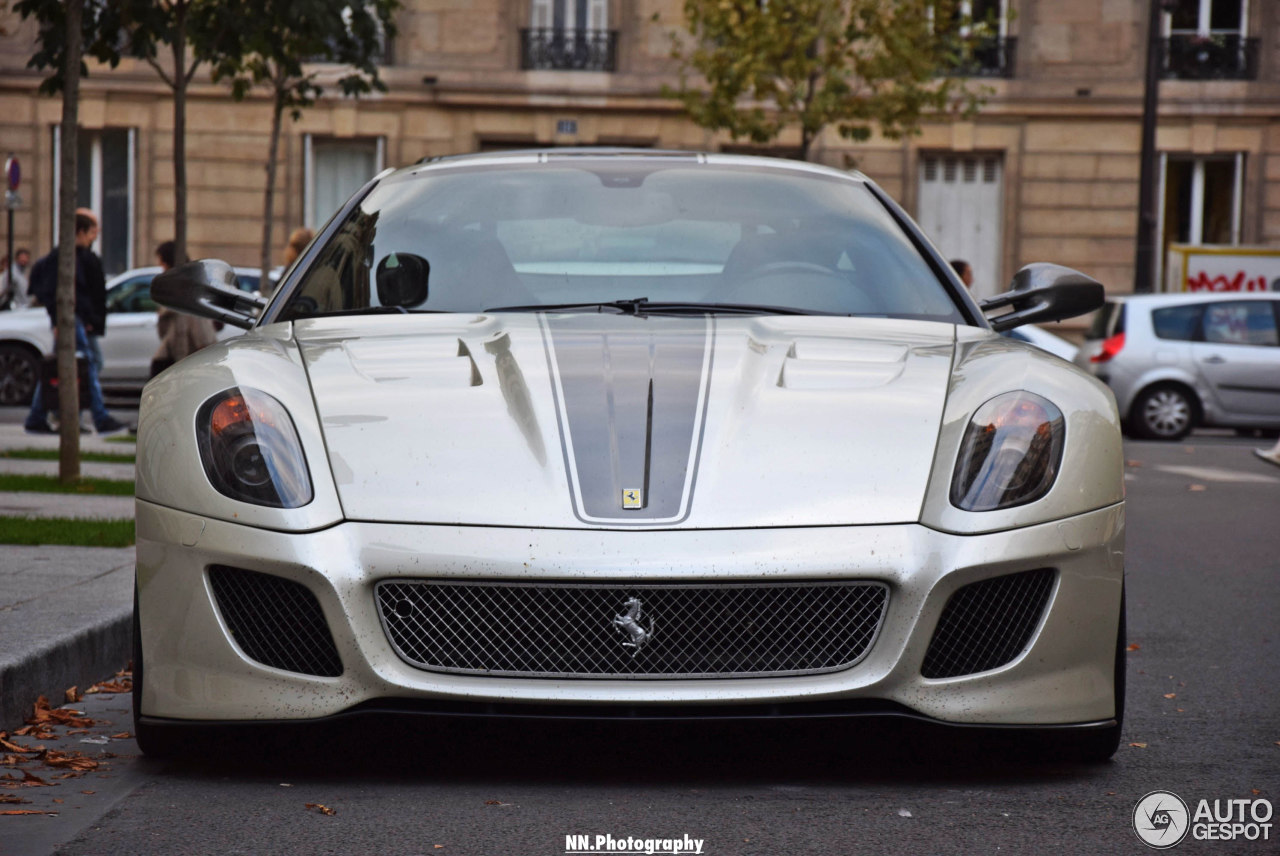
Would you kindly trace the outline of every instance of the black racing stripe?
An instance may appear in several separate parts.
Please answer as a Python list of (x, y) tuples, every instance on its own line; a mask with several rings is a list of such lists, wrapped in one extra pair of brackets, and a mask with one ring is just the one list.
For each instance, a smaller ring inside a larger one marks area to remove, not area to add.
[[(708, 317), (684, 318), (586, 314), (546, 315), (548, 359), (554, 358), (562, 395), (557, 407), (570, 483), (579, 517), (641, 523), (657, 520), (677, 522), (687, 516), (702, 429), (698, 416), (707, 389), (703, 371), (712, 342), (712, 321)], [(637, 490), (644, 496), (642, 508), (624, 508), (623, 492)]]

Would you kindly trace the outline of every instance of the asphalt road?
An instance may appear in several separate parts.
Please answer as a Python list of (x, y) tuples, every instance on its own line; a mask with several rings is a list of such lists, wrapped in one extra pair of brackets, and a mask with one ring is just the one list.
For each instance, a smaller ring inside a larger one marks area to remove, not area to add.
[[(57, 816), (0, 817), (0, 855), (46, 854), (507, 854), (564, 856), (567, 835), (701, 839), (706, 854), (1145, 853), (1131, 827), (1134, 805), (1151, 790), (1170, 790), (1195, 808), (1199, 800), (1280, 799), (1280, 470), (1249, 454), (1261, 442), (1219, 433), (1178, 444), (1132, 443), (1128, 449), (1129, 710), (1121, 749), (1112, 762), (1091, 766), (1042, 761), (911, 729), (865, 724), (806, 731), (798, 727), (537, 727), (505, 725), (436, 731), (423, 725), (378, 726), (302, 736), (289, 744), (269, 747), (229, 740), (217, 762), (166, 765), (135, 757), (131, 739), (114, 739), (104, 748), (76, 735), (49, 745), (115, 753), (99, 769), (49, 787), (21, 789), (27, 808), (57, 811)], [(92, 695), (80, 708), (97, 721), (86, 737), (100, 739), (129, 729), (128, 695)], [(1269, 841), (1183, 841), (1177, 853), (1277, 854), (1280, 817), (1274, 817)]]

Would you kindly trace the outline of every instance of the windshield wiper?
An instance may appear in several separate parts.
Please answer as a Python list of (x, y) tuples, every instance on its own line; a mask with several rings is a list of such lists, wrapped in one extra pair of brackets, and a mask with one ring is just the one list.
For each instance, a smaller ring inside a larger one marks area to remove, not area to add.
[(485, 308), (484, 313), (505, 312), (540, 312), (586, 310), (601, 312), (610, 309), (616, 310), (623, 314), (639, 315), (660, 314), (715, 314), (722, 313), (745, 314), (808, 315), (826, 315), (830, 313), (786, 307), (765, 305), (704, 302), (651, 301), (646, 297), (613, 301), (554, 304), (536, 304)]
[(493, 307), (483, 310), (484, 313), (509, 312), (568, 311), (575, 310), (594, 310), (598, 312), (602, 312), (608, 309), (616, 309), (622, 314), (638, 314), (641, 306), (648, 303), (648, 297), (599, 302), (580, 302), (556, 304), (536, 304)]

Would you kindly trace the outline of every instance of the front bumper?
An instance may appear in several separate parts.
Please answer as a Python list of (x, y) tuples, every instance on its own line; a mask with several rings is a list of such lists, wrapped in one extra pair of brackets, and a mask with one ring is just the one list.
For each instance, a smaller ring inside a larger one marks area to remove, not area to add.
[[(388, 702), (430, 709), (553, 709), (569, 715), (593, 711), (743, 711), (821, 708), (895, 710), (953, 724), (1048, 726), (1103, 722), (1114, 717), (1113, 674), (1123, 575), (1124, 508), (1122, 504), (1066, 520), (974, 537), (942, 533), (917, 525), (736, 530), (645, 531), (553, 530), (349, 523), (305, 534), (274, 532), (196, 516), (139, 500), (137, 504), (138, 590), (145, 680), (139, 713), (149, 721), (291, 721), (317, 719)], [(411, 667), (396, 655), (383, 630), (372, 593), (378, 580), (406, 578), (569, 581), (696, 581), (877, 580), (890, 586), (889, 604), (879, 635), (864, 660), (842, 671), (802, 676), (635, 681), (512, 677), (436, 673)], [(326, 679), (266, 667), (246, 657), (229, 636), (210, 591), (207, 568), (220, 564), (274, 575), (304, 584), (318, 599), (343, 664), (342, 675)], [(980, 579), (1045, 567), (1057, 569), (1057, 581), (1043, 619), (1025, 651), (1008, 664), (987, 672), (933, 681), (921, 676), (921, 665), (944, 606), (957, 588)]]

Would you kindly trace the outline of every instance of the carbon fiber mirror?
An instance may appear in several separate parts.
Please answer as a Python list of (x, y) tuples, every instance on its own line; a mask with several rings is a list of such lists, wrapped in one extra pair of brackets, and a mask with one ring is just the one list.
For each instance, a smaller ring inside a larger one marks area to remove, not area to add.
[[(981, 302), (980, 307), (994, 330), (998, 333), (1024, 324), (1060, 320), (1088, 313), (1101, 307), (1105, 301), (1105, 289), (1102, 284), (1082, 273), (1060, 265), (1045, 263), (1034, 263), (1024, 267), (1015, 274), (1009, 291)], [(992, 313), (1007, 307), (1009, 311)]]

